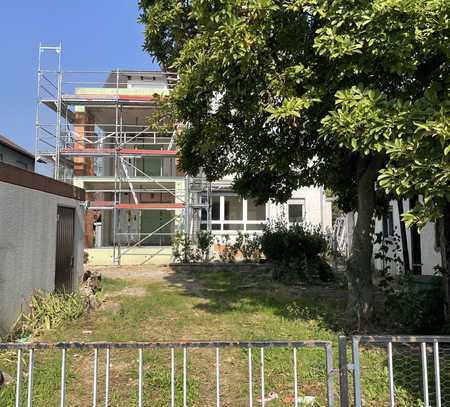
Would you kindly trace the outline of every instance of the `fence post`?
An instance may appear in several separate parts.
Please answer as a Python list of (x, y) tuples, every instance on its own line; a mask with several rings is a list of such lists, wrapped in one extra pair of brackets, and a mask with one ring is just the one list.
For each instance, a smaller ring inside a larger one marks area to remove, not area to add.
[(361, 407), (362, 405), (360, 374), (360, 358), (359, 347), (360, 337), (352, 337), (352, 348), (353, 380), (354, 402), (355, 407)]
[(349, 407), (348, 384), (348, 375), (347, 352), (347, 338), (344, 336), (339, 336), (338, 344), (339, 346), (338, 350), (339, 354), (339, 375), (340, 397), (340, 407)]

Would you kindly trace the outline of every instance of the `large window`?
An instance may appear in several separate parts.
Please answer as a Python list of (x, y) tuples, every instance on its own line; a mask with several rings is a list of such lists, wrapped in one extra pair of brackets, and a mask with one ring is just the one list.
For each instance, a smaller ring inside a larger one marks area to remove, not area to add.
[[(214, 231), (221, 231), (225, 233), (231, 233), (239, 231), (248, 231), (251, 233), (262, 230), (266, 219), (266, 205), (257, 205), (255, 201), (251, 200), (245, 200), (237, 195), (225, 194), (223, 195), (213, 195), (211, 198), (211, 229)], [(207, 211), (202, 209), (201, 228), (205, 231), (207, 224)]]

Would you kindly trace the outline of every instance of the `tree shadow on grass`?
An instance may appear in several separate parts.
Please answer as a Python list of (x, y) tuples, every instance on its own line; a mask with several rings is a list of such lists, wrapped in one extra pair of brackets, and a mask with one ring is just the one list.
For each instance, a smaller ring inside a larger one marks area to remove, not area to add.
[(323, 284), (286, 284), (278, 282), (272, 280), (270, 271), (243, 272), (235, 271), (188, 272), (176, 271), (165, 278), (171, 285), (183, 289), (183, 295), (200, 298), (207, 300), (193, 307), (212, 314), (223, 314), (235, 312), (252, 315), (256, 312), (268, 312), (285, 319), (295, 321), (316, 321), (321, 328), (342, 332), (344, 323), (344, 313), (347, 291), (337, 287), (333, 283)]

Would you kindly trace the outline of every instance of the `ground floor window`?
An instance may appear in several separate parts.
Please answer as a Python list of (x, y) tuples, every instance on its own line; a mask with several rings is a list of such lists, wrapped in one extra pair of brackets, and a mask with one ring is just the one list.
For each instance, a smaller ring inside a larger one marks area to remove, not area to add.
[(291, 223), (302, 223), (304, 219), (304, 201), (302, 200), (290, 200), (288, 203), (288, 222)]
[[(231, 233), (235, 231), (247, 231), (251, 233), (258, 231), (262, 231), (267, 218), (266, 208), (266, 204), (259, 204), (253, 199), (246, 200), (235, 194), (228, 193), (222, 194), (214, 194), (211, 198), (211, 229), (214, 231), (222, 231), (225, 233)], [(207, 211), (203, 208), (201, 219), (201, 227), (204, 231), (207, 226)]]

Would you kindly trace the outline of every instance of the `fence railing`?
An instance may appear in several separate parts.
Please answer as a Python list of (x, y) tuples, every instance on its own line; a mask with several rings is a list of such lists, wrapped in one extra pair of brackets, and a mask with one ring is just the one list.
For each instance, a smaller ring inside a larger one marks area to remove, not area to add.
[[(373, 360), (373, 354), (384, 359), (386, 368), (381, 374), (384, 380), (380, 380), (379, 386), (384, 386), (384, 393), (386, 397), (386, 405), (391, 407), (408, 405), (429, 407), (433, 405), (437, 407), (450, 406), (450, 373), (449, 369), (450, 355), (450, 337), (446, 336), (353, 336), (352, 341), (352, 359), (354, 403), (355, 407), (360, 407), (366, 405), (371, 405), (371, 391), (365, 388), (371, 385), (366, 376), (371, 368), (371, 359)], [(371, 358), (367, 358), (369, 350), (374, 350)], [(386, 371), (386, 377), (382, 374)]]
[[(0, 352), (11, 351), (15, 352), (15, 360), (16, 370), (14, 403), (15, 407), (23, 406), (33, 407), (33, 385), (35, 370), (35, 356), (41, 351), (60, 351), (59, 366), (59, 407), (67, 406), (67, 379), (69, 372), (67, 360), (69, 352), (87, 351), (91, 353), (92, 374), (91, 385), (92, 392), (90, 405), (96, 407), (99, 403), (99, 393), (102, 393), (102, 404), (106, 407), (110, 405), (111, 397), (111, 382), (110, 377), (111, 359), (116, 352), (125, 350), (137, 352), (137, 396), (135, 401), (128, 404), (144, 407), (144, 352), (150, 350), (161, 350), (165, 349), (170, 351), (170, 390), (169, 405), (173, 407), (177, 405), (188, 406), (188, 389), (189, 385), (188, 364), (189, 351), (196, 349), (213, 349), (215, 354), (213, 371), (215, 388), (214, 405), (218, 407), (222, 404), (223, 393), (221, 389), (221, 352), (226, 349), (238, 348), (246, 352), (247, 378), (247, 396), (246, 405), (251, 407), (255, 405), (266, 406), (271, 399), (266, 387), (265, 350), (273, 348), (282, 348), (290, 350), (292, 359), (291, 367), (285, 366), (285, 374), (291, 376), (293, 384), (291, 405), (298, 407), (304, 405), (304, 398), (299, 395), (299, 349), (312, 349), (324, 351), (322, 356), (325, 368), (324, 374), (327, 406), (334, 407), (334, 379), (336, 371), (333, 367), (332, 343), (328, 341), (205, 341), (183, 342), (137, 342), (115, 343), (98, 342), (84, 343), (72, 342), (50, 343), (0, 343)], [(177, 391), (176, 374), (176, 356), (181, 352), (182, 366), (182, 392)], [(105, 360), (103, 380), (104, 386), (103, 393), (99, 386), (99, 353), (104, 352)], [(49, 393), (49, 400), (55, 400), (55, 394)], [(26, 373), (22, 372), (24, 363), (26, 363)], [(154, 388), (155, 393), (162, 390)]]
[[(212, 357), (206, 368), (208, 374), (201, 379), (208, 382), (208, 402), (201, 400), (202, 405), (231, 405), (226, 394), (229, 387), (224, 385), (231, 380), (224, 372), (224, 366), (231, 361), (226, 352), (238, 349), (239, 367), (244, 374), (231, 377), (243, 391), (242, 397), (232, 405), (260, 406), (272, 406), (274, 385), (271, 375), (282, 376), (283, 382), (277, 385), (292, 396), (282, 405), (306, 406), (319, 405), (349, 407), (376, 406), (381, 405), (439, 407), (450, 406), (450, 336), (353, 336), (352, 338), (339, 337), (337, 352), (333, 353), (333, 343), (329, 341), (313, 340), (309, 341), (225, 341), (129, 342), (119, 343), (97, 342), (82, 343), (74, 342), (48, 343), (0, 343), (0, 372), (2, 368), (2, 353), (9, 352), (15, 367), (15, 384), (10, 387), (10, 399), (2, 398), (2, 391), (0, 387), (0, 405), (33, 407), (36, 364), (36, 356), (44, 352), (54, 353), (53, 364), (57, 364), (58, 368), (52, 367), (48, 357), (39, 363), (38, 385), (42, 386), (42, 369), (44, 376), (54, 375), (53, 389), (57, 389), (57, 395), (49, 391), (49, 401), (57, 399), (60, 407), (72, 405), (68, 399), (69, 378), (74, 365), (69, 362), (69, 357), (85, 352), (82, 364), (89, 364), (89, 377), (84, 379), (89, 395), (89, 405), (95, 407), (101, 404), (105, 406), (119, 405), (112, 394), (112, 389), (127, 384), (127, 380), (111, 380), (111, 367), (122, 351), (127, 351), (126, 375), (135, 385), (127, 403), (141, 407), (151, 405), (152, 395), (164, 392), (168, 396), (158, 405), (185, 406), (194, 404), (189, 395), (189, 388), (199, 370), (191, 369), (190, 361), (204, 358), (206, 352), (210, 352)], [(308, 369), (315, 370), (315, 388), (318, 393), (314, 396), (305, 396), (301, 388), (309, 374)], [(164, 365), (162, 358), (147, 365), (144, 357), (149, 351), (166, 352), (169, 363)], [(157, 375), (157, 362), (160, 369), (166, 369), (168, 380), (149, 383), (152, 375)], [(281, 361), (281, 372), (273, 368), (273, 360)], [(307, 352), (315, 352), (313, 362), (309, 364), (304, 361), (312, 354)], [(279, 350), (285, 352), (282, 357), (269, 353)], [(338, 368), (334, 368), (334, 355), (338, 356)], [(39, 405), (46, 405), (40, 393)], [(323, 371), (317, 375), (318, 365)], [(233, 362), (233, 369), (238, 370), (237, 365)], [(351, 357), (346, 356), (351, 349)], [(45, 363), (49, 364), (47, 373)]]

